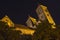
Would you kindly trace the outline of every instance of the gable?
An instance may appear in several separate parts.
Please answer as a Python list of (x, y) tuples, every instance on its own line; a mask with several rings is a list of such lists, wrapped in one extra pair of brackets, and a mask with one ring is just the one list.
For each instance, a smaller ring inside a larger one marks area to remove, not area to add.
[(14, 27), (14, 23), (10, 20), (8, 16), (7, 15), (1, 19), (1, 21), (6, 22), (8, 23), (9, 27)]

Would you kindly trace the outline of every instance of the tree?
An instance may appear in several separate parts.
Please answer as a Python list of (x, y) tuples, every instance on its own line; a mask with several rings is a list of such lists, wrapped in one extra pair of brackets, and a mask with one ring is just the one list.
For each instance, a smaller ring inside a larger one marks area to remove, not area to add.
[(4, 22), (0, 21), (0, 39), (3, 40), (20, 40), (20, 32), (15, 30), (11, 30), (14, 28), (10, 28), (6, 22)]
[(43, 22), (38, 25), (36, 30), (32, 38), (32, 40), (60, 40), (60, 35), (59, 37), (60, 33), (58, 29), (56, 29), (58, 28), (54, 29), (50, 26), (53, 25), (47, 22), (49, 21), (44, 21), (46, 22)]

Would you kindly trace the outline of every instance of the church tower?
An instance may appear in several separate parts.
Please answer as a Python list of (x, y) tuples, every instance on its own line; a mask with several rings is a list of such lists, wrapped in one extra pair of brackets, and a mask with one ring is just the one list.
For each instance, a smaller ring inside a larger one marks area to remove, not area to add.
[(54, 21), (49, 12), (46, 6), (40, 5), (39, 5), (36, 10), (39, 20), (44, 21), (47, 19), (49, 23), (53, 25), (50, 25), (53, 27), (51, 28), (56, 28), (55, 25), (56, 25)]

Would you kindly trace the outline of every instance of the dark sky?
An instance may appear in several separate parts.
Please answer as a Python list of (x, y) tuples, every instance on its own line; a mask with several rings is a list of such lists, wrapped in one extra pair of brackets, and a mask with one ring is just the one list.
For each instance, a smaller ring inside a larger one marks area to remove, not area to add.
[(39, 3), (40, 3), (48, 7), (48, 9), (51, 14), (53, 18), (56, 23), (56, 24), (60, 24), (60, 1), (58, 0), (42, 0), (44, 1), (40, 0), (18, 0), (20, 1), (16, 0), (9, 0), (5, 1), (7, 0), (4, 0), (0, 1), (0, 18), (4, 17), (4, 15), (7, 15), (11, 18), (14, 23), (21, 24), (25, 24), (26, 21), (28, 17), (28, 15), (30, 15), (35, 18), (37, 18), (36, 12), (35, 11)]

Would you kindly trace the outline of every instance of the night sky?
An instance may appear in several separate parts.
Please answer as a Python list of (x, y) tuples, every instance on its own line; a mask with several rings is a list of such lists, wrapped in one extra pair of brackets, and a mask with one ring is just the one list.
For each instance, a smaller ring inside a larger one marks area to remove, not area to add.
[(48, 9), (51, 14), (53, 18), (56, 23), (56, 24), (60, 24), (60, 1), (58, 0), (42, 0), (44, 1), (40, 0), (18, 0), (20, 1), (16, 0), (6, 0), (8, 1), (4, 0), (1, 0), (0, 3), (0, 18), (5, 17), (3, 16), (8, 15), (13, 22), (17, 24), (25, 24), (26, 20), (28, 19), (28, 15), (33, 16), (31, 17), (37, 18), (37, 15), (35, 11), (38, 5), (41, 4), (42, 4), (48, 7)]

